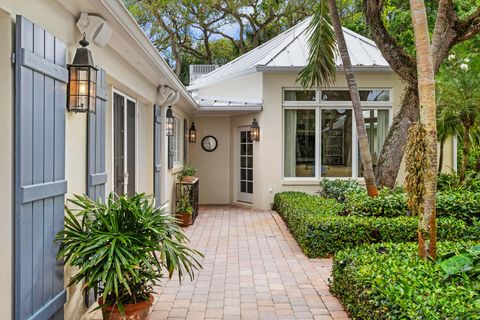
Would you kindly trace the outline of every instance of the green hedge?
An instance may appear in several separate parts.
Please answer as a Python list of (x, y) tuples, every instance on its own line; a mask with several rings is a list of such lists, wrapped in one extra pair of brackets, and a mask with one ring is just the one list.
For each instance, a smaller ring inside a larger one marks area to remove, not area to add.
[(437, 215), (442, 216), (452, 216), (469, 222), (474, 219), (480, 219), (480, 193), (478, 193), (467, 191), (445, 191), (437, 193)]
[[(373, 216), (396, 217), (409, 215), (409, 210), (407, 206), (407, 196), (405, 192), (392, 191), (387, 189), (383, 189), (376, 198), (369, 197), (365, 191), (355, 192), (349, 193), (345, 205), (345, 215)], [(480, 219), (480, 193), (468, 191), (452, 191), (446, 191), (438, 192), (436, 197), (437, 201), (437, 216), (450, 216), (470, 222), (474, 219)]]
[[(417, 255), (417, 245), (413, 242), (403, 244), (376, 244), (339, 252), (335, 256), (331, 281), (331, 291), (340, 298), (345, 308), (353, 318), (360, 319), (480, 319), (480, 280), (461, 276), (446, 278), (438, 264), (432, 262), (419, 259)], [(472, 245), (474, 243), (439, 243), (438, 248), (440, 255), (448, 252)]]
[[(341, 216), (345, 206), (333, 200), (298, 192), (276, 193), (274, 201), (275, 208), (287, 224), (305, 254), (310, 257), (325, 257), (331, 255), (340, 250), (355, 247), (363, 244), (385, 242), (402, 242), (415, 241), (417, 237), (418, 218), (414, 217), (396, 217), (392, 218), (384, 217)], [(439, 240), (452, 240), (464, 237), (475, 238), (474, 231), (463, 221), (452, 218), (440, 218), (438, 222), (437, 234)]]

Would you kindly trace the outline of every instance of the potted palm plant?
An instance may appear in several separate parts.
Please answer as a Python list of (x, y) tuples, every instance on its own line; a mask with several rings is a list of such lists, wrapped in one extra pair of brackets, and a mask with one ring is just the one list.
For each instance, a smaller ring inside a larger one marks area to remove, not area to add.
[(74, 196), (66, 207), (65, 228), (57, 234), (56, 239), (60, 242), (59, 259), (63, 258), (68, 263), (78, 268), (78, 272), (70, 279), (69, 286), (85, 281), (84, 289), (101, 288), (99, 304), (105, 320), (128, 319), (142, 320), (148, 318), (149, 310), (153, 302), (152, 291), (166, 272), (170, 278), (176, 270), (180, 280), (187, 275), (193, 280), (195, 270), (202, 268), (197, 258), (202, 256), (198, 251), (187, 247), (187, 239), (173, 217), (161, 209), (154, 208), (152, 199), (144, 194), (139, 194), (132, 197), (120, 196), (111, 193), (105, 201), (95, 201), (85, 196)]
[(175, 209), (176, 214), (181, 226), (184, 227), (188, 227), (192, 222), (193, 207), (192, 207), (188, 193), (184, 191), (182, 186), (180, 189), (180, 195)]

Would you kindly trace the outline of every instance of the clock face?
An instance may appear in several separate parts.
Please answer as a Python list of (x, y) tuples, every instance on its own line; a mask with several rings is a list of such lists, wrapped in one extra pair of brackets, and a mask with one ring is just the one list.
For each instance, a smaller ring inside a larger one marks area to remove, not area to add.
[(202, 140), (202, 147), (205, 151), (210, 152), (214, 151), (217, 148), (218, 144), (217, 140), (215, 137), (211, 136), (205, 136)]

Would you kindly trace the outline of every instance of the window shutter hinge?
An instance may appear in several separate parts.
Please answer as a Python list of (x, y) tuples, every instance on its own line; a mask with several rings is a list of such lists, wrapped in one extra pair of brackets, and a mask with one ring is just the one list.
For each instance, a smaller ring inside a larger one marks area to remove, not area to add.
[(16, 56), (15, 52), (12, 52), (11, 57), (11, 63), (14, 64), (16, 63)]

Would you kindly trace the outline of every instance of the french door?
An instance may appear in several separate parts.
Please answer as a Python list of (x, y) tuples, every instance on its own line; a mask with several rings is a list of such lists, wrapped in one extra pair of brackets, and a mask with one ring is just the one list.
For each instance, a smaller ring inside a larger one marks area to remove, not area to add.
[(132, 196), (135, 194), (136, 168), (136, 101), (118, 92), (114, 92), (114, 117), (113, 133), (114, 139), (114, 155), (113, 159), (114, 165), (114, 192), (120, 195), (125, 194)]
[(250, 137), (250, 127), (239, 128), (239, 184), (238, 201), (243, 202), (249, 203), (253, 203), (253, 143)]

